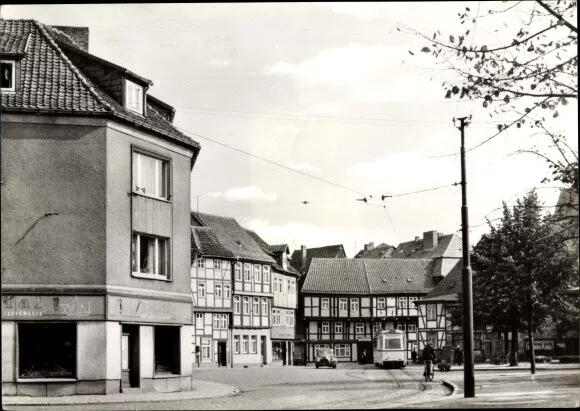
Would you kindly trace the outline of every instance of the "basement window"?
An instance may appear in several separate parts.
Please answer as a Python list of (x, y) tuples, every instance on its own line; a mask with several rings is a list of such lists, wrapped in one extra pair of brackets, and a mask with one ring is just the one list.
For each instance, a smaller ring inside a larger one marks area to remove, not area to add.
[(18, 328), (18, 342), (19, 364), (18, 375), (20, 379), (35, 378), (76, 378), (76, 356), (77, 338), (76, 323), (19, 323)]
[(154, 326), (154, 374), (180, 374), (180, 328), (175, 326)]
[(15, 74), (16, 70), (14, 61), (6, 60), (2, 60), (0, 63), (0, 86), (1, 90), (6, 92), (15, 91)]

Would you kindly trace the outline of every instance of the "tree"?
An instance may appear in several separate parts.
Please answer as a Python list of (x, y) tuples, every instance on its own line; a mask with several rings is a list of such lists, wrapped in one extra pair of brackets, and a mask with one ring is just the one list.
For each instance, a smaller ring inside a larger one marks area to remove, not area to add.
[(543, 208), (534, 190), (521, 199), (510, 210), (504, 202), (503, 215), (499, 224), (495, 227), (489, 222), (490, 232), (482, 236), (472, 252), (474, 316), (482, 323), (492, 325), (496, 331), (512, 331), (512, 355), (510, 359), (510, 365), (517, 365), (517, 335), (519, 331), (527, 332), (530, 345), (531, 361), (531, 372), (535, 374), (535, 355), (533, 347), (533, 334), (541, 331), (551, 318), (562, 318), (574, 313), (576, 309), (566, 294), (566, 290), (577, 284), (575, 260), (563, 242), (558, 240), (559, 233), (542, 213)]
[[(408, 28), (404, 29), (428, 41), (420, 50), (432, 56), (437, 64), (442, 65), (454, 76), (443, 82), (445, 97), (479, 101), (490, 117), (500, 120), (496, 132), (474, 148), (496, 137), (511, 127), (521, 128), (527, 125), (548, 138), (552, 154), (548, 155), (539, 145), (517, 152), (535, 154), (547, 160), (553, 171), (551, 179), (560, 181), (578, 192), (578, 152), (567, 144), (564, 136), (554, 130), (552, 119), (559, 117), (559, 108), (578, 98), (577, 1), (549, 1), (537, 0), (488, 3), (494, 9), (484, 10), (471, 10), (468, 6), (458, 17), (462, 31), (443, 36), (438, 29), (432, 36)], [(485, 36), (487, 44), (473, 44), (475, 30), (484, 30), (491, 27), (494, 31)], [(490, 43), (496, 39), (496, 44)]]

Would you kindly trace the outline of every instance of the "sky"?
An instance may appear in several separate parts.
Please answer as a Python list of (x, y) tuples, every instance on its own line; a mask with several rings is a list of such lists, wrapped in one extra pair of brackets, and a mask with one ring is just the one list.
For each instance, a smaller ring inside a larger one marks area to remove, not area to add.
[[(356, 3), (222, 3), (51, 5), (2, 5), (0, 16), (7, 19), (35, 19), (45, 24), (90, 27), (89, 52), (154, 81), (149, 93), (176, 107), (175, 125), (200, 142), (202, 149), (191, 175), (192, 210), (236, 218), (242, 226), (256, 231), (269, 244), (288, 244), (291, 250), (342, 243), (349, 258), (370, 242), (396, 245), (429, 231), (461, 234), (461, 188), (452, 184), (461, 181), (459, 151), (461, 134), (452, 119), (472, 115), (472, 123), (464, 130), (467, 149), (495, 134), (497, 123), (476, 103), (446, 99), (441, 81), (451, 75), (419, 51), (425, 41), (396, 27), (406, 26), (427, 34), (438, 30), (450, 32), (460, 24), (456, 15), (467, 7), (486, 9), (503, 3), (454, 2)], [(555, 205), (558, 194), (557, 184), (540, 182), (550, 172), (545, 161), (528, 154), (514, 154), (516, 150), (544, 143), (528, 129), (512, 129), (467, 154), (467, 185), (471, 245), (488, 231), (484, 218), (499, 218), (502, 201), (512, 204), (534, 186), (545, 205)], [(573, 101), (554, 122), (554, 127), (572, 136), (568, 142), (577, 148), (577, 104)], [(473, 26), (473, 41), (503, 41), (485, 23)], [(437, 187), (443, 188), (402, 196), (398, 195)]]

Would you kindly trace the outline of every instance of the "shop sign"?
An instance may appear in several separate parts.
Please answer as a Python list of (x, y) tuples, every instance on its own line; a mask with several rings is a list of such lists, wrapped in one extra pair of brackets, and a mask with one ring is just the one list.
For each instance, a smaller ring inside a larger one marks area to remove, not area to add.
[(294, 327), (286, 327), (272, 326), (271, 331), (271, 338), (290, 339), (294, 339), (295, 337), (295, 331)]
[(104, 302), (105, 296), (68, 296), (44, 295), (40, 296), (24, 295), (2, 295), (2, 319), (61, 319), (80, 320), (85, 319), (89, 320), (100, 319), (104, 319), (105, 313)]
[(107, 319), (111, 320), (147, 322), (160, 322), (186, 324), (192, 324), (192, 308), (191, 303), (183, 302), (165, 301), (130, 297), (108, 296), (108, 305)]

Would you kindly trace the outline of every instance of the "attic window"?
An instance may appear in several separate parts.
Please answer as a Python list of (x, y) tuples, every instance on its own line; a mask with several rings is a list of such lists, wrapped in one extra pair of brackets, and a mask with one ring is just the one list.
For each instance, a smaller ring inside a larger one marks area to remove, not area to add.
[(15, 61), (3, 60), (0, 63), (0, 76), (1, 74), (0, 83), (0, 88), (4, 91), (15, 91)]
[(143, 91), (143, 87), (136, 84), (126, 79), (125, 80), (125, 107), (130, 110), (142, 115), (143, 115), (143, 104), (144, 98)]

